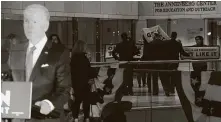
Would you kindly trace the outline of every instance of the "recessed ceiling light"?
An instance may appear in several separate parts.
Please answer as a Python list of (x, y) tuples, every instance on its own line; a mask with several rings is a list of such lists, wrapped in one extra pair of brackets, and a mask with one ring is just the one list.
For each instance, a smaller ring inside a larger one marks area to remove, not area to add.
[(208, 32), (207, 35), (210, 36), (211, 34), (211, 32)]

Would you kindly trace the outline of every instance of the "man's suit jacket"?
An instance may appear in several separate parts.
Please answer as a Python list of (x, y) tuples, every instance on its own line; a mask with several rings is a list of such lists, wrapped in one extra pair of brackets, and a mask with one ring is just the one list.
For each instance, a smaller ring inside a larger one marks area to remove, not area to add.
[[(40, 55), (32, 71), (30, 78), (30, 80), (33, 84), (32, 99), (32, 103), (33, 105), (36, 101), (40, 101), (46, 99), (50, 100), (52, 102), (56, 109), (61, 110), (63, 109), (63, 104), (67, 101), (68, 97), (69, 84), (70, 80), (69, 69), (69, 65), (68, 61), (69, 55), (69, 51), (64, 48), (65, 49), (56, 52), (48, 48), (48, 42), (47, 42)], [(9, 64), (10, 67), (12, 71), (13, 80), (16, 81), (25, 81), (25, 67), (26, 53), (28, 45), (28, 43), (24, 44), (23, 49), (17, 50), (10, 53)]]

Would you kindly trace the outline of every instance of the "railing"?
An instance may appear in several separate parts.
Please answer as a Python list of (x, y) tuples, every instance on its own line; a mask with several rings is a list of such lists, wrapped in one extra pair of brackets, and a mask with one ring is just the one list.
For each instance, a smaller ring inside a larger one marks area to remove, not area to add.
[[(177, 63), (185, 65), (183, 66), (190, 70), (191, 72), (191, 63), (198, 63), (205, 62), (209, 63), (208, 66), (208, 70), (217, 70), (215, 71), (221, 70), (221, 59), (208, 59), (206, 60), (165, 60), (149, 61), (119, 61), (103, 62), (91, 62), (92, 67), (111, 66), (109, 67), (119, 67), (119, 65), (126, 64), (136, 65), (147, 64), (154, 64), (171, 63)], [(182, 71), (182, 68), (179, 69), (177, 69)], [(187, 71), (189, 70), (185, 70), (183, 71)]]
[[(191, 74), (193, 70), (191, 70), (191, 64), (194, 63), (198, 63), (207, 62), (209, 72), (205, 71), (201, 73), (204, 80), (208, 78), (213, 76), (207, 74), (218, 71), (218, 73), (221, 73), (221, 59), (208, 59), (206, 60), (168, 60), (146, 61), (123, 61), (101, 62), (91, 62), (92, 67), (108, 67), (119, 68), (119, 66), (124, 64), (135, 65), (134, 72), (134, 76), (138, 76), (142, 72), (147, 74), (153, 72), (175, 72), (176, 75), (180, 75), (179, 78), (181, 79), (177, 80), (177, 82), (175, 88), (176, 86), (176, 91), (174, 95), (167, 96), (164, 94), (164, 90), (160, 80), (158, 80), (159, 86), (159, 95), (157, 96), (152, 95), (147, 93), (148, 88), (147, 87), (143, 87), (139, 88), (138, 86), (136, 77), (133, 78), (134, 88), (133, 86), (134, 95), (132, 96), (125, 95), (122, 100), (130, 101), (133, 103), (133, 107), (131, 111), (131, 112), (138, 113), (140, 112), (140, 114), (135, 116), (135, 114), (128, 114), (128, 117), (131, 119), (135, 117), (141, 118), (143, 117), (146, 119), (139, 119), (140, 121), (151, 122), (158, 122), (159, 119), (155, 118), (157, 114), (161, 114), (165, 112), (164, 114), (170, 118), (171, 118), (170, 114), (177, 114), (177, 117), (173, 115), (172, 119), (166, 119), (162, 121), (174, 121), (187, 122), (186, 117), (189, 121), (191, 119), (187, 117), (188, 112), (183, 107), (184, 101), (184, 97), (182, 97), (186, 94), (180, 92), (181, 85), (182, 83), (181, 82), (185, 83), (190, 84), (191, 80)], [(161, 70), (148, 69), (141, 69), (137, 68), (136, 70), (136, 65), (150, 64), (168, 64), (170, 63), (177, 63), (181, 64), (186, 63), (187, 65), (188, 70), (185, 71), (181, 69), (178, 74), (177, 70), (169, 70), (165, 69)], [(151, 88), (153, 91), (153, 78), (150, 79)], [(213, 63), (217, 64), (215, 66), (211, 67), (209, 65), (215, 64)], [(141, 113), (145, 115), (141, 117)], [(189, 89), (183, 89), (183, 91), (187, 90)], [(191, 95), (195, 94), (194, 93), (194, 92), (190, 94)], [(181, 120), (180, 118), (185, 118)], [(221, 80), (221, 79), (217, 79), (217, 80)], [(191, 85), (187, 85), (190, 86), (191, 89)], [(185, 102), (188, 101), (187, 99)], [(188, 74), (188, 76), (185, 75)], [(183, 112), (184, 110), (185, 114)], [(186, 81), (181, 81), (184, 80)]]
[(190, 63), (197, 62), (195, 63), (200, 62), (221, 62), (221, 59), (208, 59), (206, 60), (164, 60), (148, 61), (121, 61), (105, 62), (91, 62), (92, 65), (99, 64), (117, 64), (115, 63), (124, 64), (152, 64), (167, 63)]

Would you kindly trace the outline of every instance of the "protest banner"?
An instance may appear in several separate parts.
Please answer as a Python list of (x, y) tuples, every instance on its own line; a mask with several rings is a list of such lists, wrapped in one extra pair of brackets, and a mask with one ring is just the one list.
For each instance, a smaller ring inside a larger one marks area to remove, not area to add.
[(150, 28), (143, 28), (141, 32), (142, 34), (141, 33), (142, 37), (144, 34), (144, 36), (148, 43), (152, 41), (153, 41), (154, 35), (156, 33), (160, 35), (162, 40), (169, 40), (170, 38), (159, 25), (155, 25), (157, 26), (154, 26)]
[(198, 60), (203, 59), (219, 59), (220, 55), (220, 48), (219, 46), (215, 46), (199, 47), (193, 47), (188, 46), (184, 47), (184, 50), (190, 54), (190, 56), (189, 57), (183, 56), (181, 56), (181, 58), (186, 59), (200, 59)]

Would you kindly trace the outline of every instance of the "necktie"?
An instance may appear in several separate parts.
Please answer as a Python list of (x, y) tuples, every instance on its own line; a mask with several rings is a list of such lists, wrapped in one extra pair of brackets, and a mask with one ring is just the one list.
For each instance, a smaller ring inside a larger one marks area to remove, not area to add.
[(30, 76), (34, 65), (33, 64), (33, 56), (34, 50), (37, 48), (35, 46), (31, 46), (33, 47), (29, 48), (29, 50), (26, 56), (26, 81), (29, 81)]

